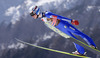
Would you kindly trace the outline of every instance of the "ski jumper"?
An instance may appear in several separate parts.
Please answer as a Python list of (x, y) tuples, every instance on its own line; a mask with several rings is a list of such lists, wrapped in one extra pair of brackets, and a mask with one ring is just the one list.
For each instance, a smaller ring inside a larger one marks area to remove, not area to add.
[[(46, 13), (42, 13), (42, 21), (46, 21), (44, 22), (48, 21), (45, 19), (50, 18), (52, 18), (52, 16), (56, 16), (58, 17), (56, 18), (60, 20), (60, 23), (56, 26), (55, 27), (57, 28), (61, 31), (70, 36), (78, 40), (73, 34), (77, 35), (84, 39), (88, 44), (88, 45), (92, 45), (96, 47), (96, 46), (92, 39), (88, 36), (77, 29), (71, 24), (70, 24), (72, 19), (67, 18), (62, 16), (57, 15), (50, 12), (44, 12)], [(81, 46), (75, 43), (74, 42), (75, 47), (80, 54), (84, 54), (85, 52), (84, 48)]]

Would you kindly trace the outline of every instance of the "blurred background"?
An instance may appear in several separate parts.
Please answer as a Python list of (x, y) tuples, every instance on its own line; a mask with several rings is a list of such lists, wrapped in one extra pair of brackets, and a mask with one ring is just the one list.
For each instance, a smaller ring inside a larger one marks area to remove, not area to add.
[[(41, 11), (50, 11), (56, 14), (67, 17), (68, 18), (74, 19), (79, 21), (79, 26), (74, 26), (77, 28), (81, 31), (89, 36), (93, 39), (97, 46), (100, 51), (100, 25), (100, 0), (0, 0), (0, 58), (76, 58), (78, 57), (68, 56), (70, 55), (65, 55), (57, 53), (44, 50), (29, 46), (23, 44), (16, 41), (15, 38), (17, 38), (24, 41), (37, 45), (45, 47), (59, 50), (67, 52), (71, 52), (70, 53), (76, 50), (73, 44), (69, 39), (64, 39), (66, 38), (62, 37), (58, 34), (54, 32), (44, 25), (44, 23), (39, 19), (34, 20), (29, 14), (31, 12), (31, 8), (37, 5), (38, 6), (40, 7)], [(94, 58), (100, 58), (100, 56), (95, 54), (90, 51), (86, 50), (87, 52), (87, 56)], [(77, 37), (81, 39), (83, 38)]]

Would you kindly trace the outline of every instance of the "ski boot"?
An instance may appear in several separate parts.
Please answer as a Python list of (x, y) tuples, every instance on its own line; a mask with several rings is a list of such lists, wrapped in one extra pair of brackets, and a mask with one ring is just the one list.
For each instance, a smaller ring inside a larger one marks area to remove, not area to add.
[(92, 48), (96, 49), (98, 48), (92, 45), (90, 45)]
[(83, 54), (81, 54), (77, 51), (71, 53), (82, 56), (86, 56), (86, 52)]

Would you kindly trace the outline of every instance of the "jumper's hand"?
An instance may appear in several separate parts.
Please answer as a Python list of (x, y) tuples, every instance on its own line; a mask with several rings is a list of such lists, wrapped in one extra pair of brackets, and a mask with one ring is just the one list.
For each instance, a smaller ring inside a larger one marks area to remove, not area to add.
[(52, 24), (53, 25), (55, 26), (57, 21), (57, 16), (52, 16), (53, 19)]
[(73, 20), (70, 22), (74, 25), (79, 25), (79, 24), (78, 20)]

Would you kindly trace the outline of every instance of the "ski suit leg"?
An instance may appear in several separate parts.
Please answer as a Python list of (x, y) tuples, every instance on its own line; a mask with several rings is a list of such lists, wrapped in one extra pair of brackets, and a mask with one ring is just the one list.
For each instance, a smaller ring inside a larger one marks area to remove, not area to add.
[[(81, 46), (73, 42), (73, 43), (75, 46), (75, 47), (80, 54), (84, 54), (85, 52), (84, 48)], [(71, 32), (65, 30), (65, 33), (70, 36), (78, 40)]]
[(96, 46), (92, 39), (88, 36), (80, 31), (74, 27), (75, 26), (70, 25), (68, 30), (73, 33), (80, 36), (82, 38), (89, 44), (87, 45), (92, 45), (96, 47)]
[[(66, 22), (65, 24), (62, 20), (59, 24), (60, 25), (54, 26), (57, 28), (61, 31), (70, 36), (76, 39), (77, 39), (69, 30), (68, 32), (68, 28), (63, 27), (66, 25), (67, 27)], [(80, 54), (84, 54), (85, 51), (83, 47), (75, 43), (74, 42), (75, 47)]]

